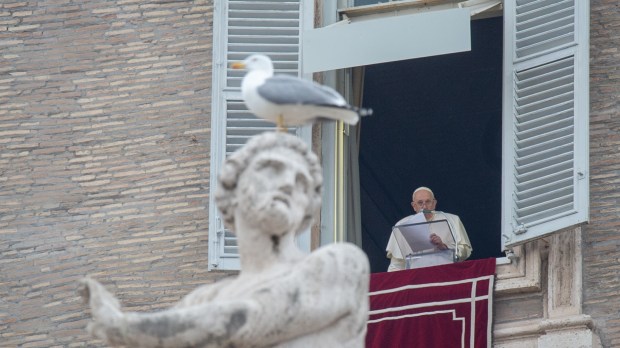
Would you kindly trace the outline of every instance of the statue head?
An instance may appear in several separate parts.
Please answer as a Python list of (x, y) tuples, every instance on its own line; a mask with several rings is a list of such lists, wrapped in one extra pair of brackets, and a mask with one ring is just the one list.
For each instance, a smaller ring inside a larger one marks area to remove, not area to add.
[(300, 138), (284, 133), (267, 132), (251, 138), (245, 145), (227, 158), (219, 175), (215, 200), (227, 227), (234, 231), (237, 214), (259, 226), (270, 230), (270, 233), (289, 232), (299, 233), (308, 227), (321, 203), (322, 177), (320, 165), (316, 156)]

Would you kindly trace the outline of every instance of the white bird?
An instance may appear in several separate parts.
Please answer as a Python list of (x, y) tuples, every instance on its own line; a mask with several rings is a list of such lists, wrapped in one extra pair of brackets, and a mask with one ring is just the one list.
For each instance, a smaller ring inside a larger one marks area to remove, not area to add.
[(258, 117), (268, 120), (277, 124), (280, 131), (286, 126), (295, 126), (311, 122), (317, 119), (325, 118), (342, 121), (348, 124), (356, 124), (360, 116), (370, 115), (373, 110), (357, 108), (349, 105), (343, 97), (332, 88), (310, 81), (287, 75), (274, 75), (273, 65), (269, 57), (257, 53), (248, 57), (242, 62), (233, 63), (231, 67), (235, 69), (247, 69), (248, 71), (242, 81), (241, 89), (243, 99), (248, 109)]

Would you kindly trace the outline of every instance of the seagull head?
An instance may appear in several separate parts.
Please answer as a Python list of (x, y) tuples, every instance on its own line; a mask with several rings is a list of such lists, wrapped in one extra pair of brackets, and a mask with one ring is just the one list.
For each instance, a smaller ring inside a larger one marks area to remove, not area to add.
[(234, 69), (246, 69), (249, 71), (261, 71), (269, 74), (269, 75), (273, 74), (273, 66), (272, 62), (270, 58), (264, 55), (258, 54), (253, 54), (245, 59), (243, 62), (237, 62), (232, 64), (231, 67)]

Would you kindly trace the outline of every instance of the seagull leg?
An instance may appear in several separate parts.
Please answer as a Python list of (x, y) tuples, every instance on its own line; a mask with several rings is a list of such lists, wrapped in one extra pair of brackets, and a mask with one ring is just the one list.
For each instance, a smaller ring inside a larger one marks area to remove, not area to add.
[(277, 130), (281, 132), (285, 132), (286, 130), (284, 124), (283, 114), (279, 114), (277, 120)]

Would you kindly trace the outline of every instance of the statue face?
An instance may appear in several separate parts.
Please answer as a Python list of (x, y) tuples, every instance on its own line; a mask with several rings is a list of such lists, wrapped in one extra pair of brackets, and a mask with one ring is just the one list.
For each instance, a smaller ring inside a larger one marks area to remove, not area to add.
[(287, 232), (296, 232), (305, 216), (313, 193), (312, 178), (304, 158), (294, 151), (284, 148), (278, 148), (268, 151), (260, 152), (250, 163), (239, 179), (237, 191), (237, 217), (251, 222), (255, 225), (270, 233), (281, 234)]

